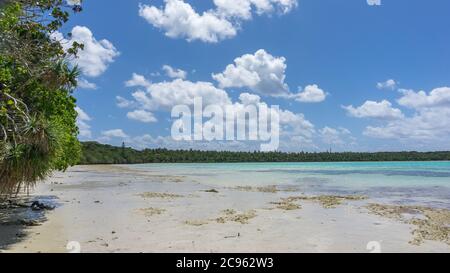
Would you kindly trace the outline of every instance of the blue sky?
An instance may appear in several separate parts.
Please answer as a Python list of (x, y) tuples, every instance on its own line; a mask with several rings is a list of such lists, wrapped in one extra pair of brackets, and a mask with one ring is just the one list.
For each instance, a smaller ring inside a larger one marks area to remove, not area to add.
[[(250, 143), (175, 143), (170, 137), (172, 122), (170, 118), (170, 102), (184, 97), (185, 88), (192, 94), (201, 93), (215, 103), (223, 103), (227, 99), (232, 103), (243, 103), (242, 94), (259, 96), (259, 101), (272, 105), (279, 105), (283, 113), (281, 149), (288, 151), (321, 151), (331, 148), (336, 151), (421, 150), (450, 150), (450, 30), (447, 22), (450, 9), (450, 2), (445, 0), (381, 0), (370, 6), (366, 0), (215, 0), (122, 1), (84, 0), (83, 12), (73, 16), (61, 33), (74, 32), (74, 39), (90, 43), (89, 49), (77, 61), (83, 73), (79, 80), (89, 84), (82, 84), (74, 93), (78, 101), (80, 139), (119, 144), (123, 141), (137, 148), (153, 147), (223, 149), (254, 149)], [(169, 76), (163, 65), (169, 66), (176, 72)], [(178, 19), (184, 16), (190, 23), (180, 23)], [(249, 6), (235, 6), (247, 2)], [(138, 92), (143, 96), (132, 96)]]

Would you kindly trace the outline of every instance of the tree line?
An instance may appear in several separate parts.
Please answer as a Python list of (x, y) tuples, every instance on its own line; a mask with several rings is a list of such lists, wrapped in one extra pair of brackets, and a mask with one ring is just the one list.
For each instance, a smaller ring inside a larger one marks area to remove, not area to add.
[(341, 152), (337, 153), (325, 152), (298, 152), (294, 153), (278, 152), (258, 152), (260, 151), (248, 152), (216, 151), (184, 150), (150, 149), (138, 150), (123, 146), (119, 147), (92, 142), (82, 142), (82, 154), (79, 164), (85, 165), (94, 164), (130, 164), (153, 163), (217, 163), (250, 162), (336, 162), (381, 161), (437, 161), (450, 160), (450, 152), (446, 151), (438, 152), (378, 152), (374, 153), (354, 152)]

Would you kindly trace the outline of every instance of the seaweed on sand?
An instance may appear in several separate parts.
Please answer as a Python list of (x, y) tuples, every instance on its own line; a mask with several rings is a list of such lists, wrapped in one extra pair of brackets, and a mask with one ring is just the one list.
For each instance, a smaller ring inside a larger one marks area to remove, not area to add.
[(149, 207), (150, 208), (143, 208), (138, 210), (146, 216), (146, 217), (150, 217), (155, 215), (159, 215), (166, 211), (165, 209)]
[(250, 220), (256, 217), (257, 215), (255, 210), (251, 210), (244, 212), (237, 212), (236, 210), (232, 209), (226, 209), (221, 212), (221, 216), (218, 217), (214, 219), (204, 220), (188, 220), (184, 222), (185, 224), (193, 226), (200, 226), (208, 224), (212, 222), (216, 222), (220, 224), (224, 224), (228, 222), (236, 222), (242, 224), (248, 224)]
[(139, 196), (146, 199), (150, 198), (154, 198), (169, 199), (184, 197), (181, 195), (168, 193), (150, 192), (145, 192), (137, 195)]
[(341, 196), (337, 195), (320, 195), (318, 196), (307, 196), (289, 197), (288, 199), (292, 201), (301, 201), (299, 200), (308, 201), (315, 201), (320, 203), (323, 207), (328, 209), (331, 208), (336, 208), (337, 206), (342, 204), (348, 201), (355, 201), (364, 200), (368, 198), (366, 196), (354, 195)]
[(216, 222), (220, 223), (233, 222), (237, 222), (243, 224), (248, 224), (250, 219), (252, 219), (256, 217), (256, 211), (254, 210), (250, 210), (246, 212), (239, 213), (236, 211), (232, 209), (227, 209), (223, 211), (222, 212), (223, 216), (216, 218)]
[(450, 245), (450, 210), (446, 209), (440, 209), (418, 206), (404, 206), (394, 205), (374, 204), (370, 204), (366, 206), (370, 213), (403, 222), (414, 226), (415, 227), (412, 232), (413, 238), (409, 243), (415, 245), (420, 245), (426, 240), (440, 241)]
[(278, 202), (272, 202), (270, 203), (276, 205), (276, 208), (284, 210), (298, 210), (302, 208), (301, 205), (294, 203), (296, 201), (295, 198), (290, 197), (288, 198), (283, 198)]

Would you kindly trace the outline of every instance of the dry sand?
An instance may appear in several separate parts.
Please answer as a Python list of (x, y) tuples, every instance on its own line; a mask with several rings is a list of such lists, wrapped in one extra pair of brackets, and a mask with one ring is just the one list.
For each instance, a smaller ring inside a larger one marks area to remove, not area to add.
[[(371, 206), (371, 200), (363, 197), (339, 196), (306, 197), (292, 191), (280, 191), (275, 188), (220, 188), (189, 181), (184, 177), (132, 170), (124, 166), (77, 166), (64, 173), (58, 173), (46, 182), (39, 185), (32, 197), (36, 198), (54, 196), (59, 207), (45, 213), (46, 220), (39, 226), (9, 223), (0, 225), (0, 252), (68, 252), (68, 248), (79, 247), (81, 252), (370, 252), (367, 245), (379, 245), (382, 252), (450, 252), (448, 241), (448, 226), (439, 227), (440, 237), (422, 236), (420, 242), (413, 238), (419, 224), (421, 233), (428, 224), (411, 220), (405, 221), (384, 212), (382, 208)], [(441, 216), (438, 224), (447, 225)], [(428, 215), (434, 215), (428, 210), (422, 209)]]

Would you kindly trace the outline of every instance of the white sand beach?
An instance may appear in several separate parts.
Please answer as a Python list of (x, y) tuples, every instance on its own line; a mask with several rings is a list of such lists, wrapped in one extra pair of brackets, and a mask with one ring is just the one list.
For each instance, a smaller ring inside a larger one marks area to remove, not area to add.
[[(45, 213), (46, 220), (38, 226), (26, 227), (16, 242), (5, 244), (5, 237), (16, 236), (13, 225), (0, 225), (3, 235), (0, 244), (0, 252), (68, 252), (67, 246), (68, 242), (79, 242), (80, 252), (370, 252), (374, 250), (385, 252), (450, 252), (450, 245), (443, 240), (425, 240), (419, 244), (412, 243), (417, 226), (398, 219), (372, 214), (365, 206), (373, 201), (369, 199), (343, 200), (338, 204), (298, 198), (301, 194), (289, 189), (279, 190), (275, 187), (216, 187), (178, 175), (154, 172), (133, 170), (125, 166), (76, 166), (63, 173), (58, 173), (37, 187), (31, 194), (35, 197), (44, 196), (54, 196), (58, 207)], [(381, 249), (372, 249), (373, 244)]]

